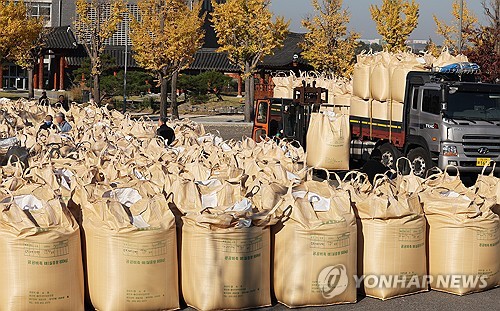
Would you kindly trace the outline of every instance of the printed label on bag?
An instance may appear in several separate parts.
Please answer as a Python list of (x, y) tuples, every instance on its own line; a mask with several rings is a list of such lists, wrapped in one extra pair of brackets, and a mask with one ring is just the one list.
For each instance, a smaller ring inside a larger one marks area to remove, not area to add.
[(66, 295), (57, 294), (59, 295), (57, 295), (49, 291), (29, 291), (28, 296), (28, 303), (31, 305), (48, 305), (52, 303), (61, 301), (62, 300), (69, 299), (70, 297)]
[(499, 238), (499, 229), (497, 226), (496, 228), (492, 228), (479, 230), (477, 232), (477, 239), (482, 241), (491, 240), (498, 240)]
[(246, 286), (242, 285), (224, 285), (223, 292), (225, 298), (240, 298), (244, 295), (254, 294), (259, 292), (261, 288), (247, 288)]
[(149, 300), (161, 298), (161, 297), (166, 295), (162, 294), (152, 293), (147, 290), (128, 289), (127, 291), (126, 289), (126, 301), (129, 303), (145, 303), (149, 301)]
[(154, 257), (163, 255), (167, 253), (167, 240), (158, 241), (149, 243), (125, 243), (122, 251), (124, 256), (139, 257)]
[(403, 229), (399, 229), (399, 241), (402, 242), (419, 242), (424, 240), (424, 229), (422, 228), (401, 228)]
[(333, 249), (347, 247), (350, 245), (350, 233), (346, 232), (346, 233), (334, 235), (310, 235), (310, 247), (318, 249)]
[(399, 228), (399, 240), (401, 249), (419, 249), (425, 246), (425, 232), (424, 228)]
[(69, 254), (68, 240), (64, 240), (59, 242), (53, 243), (36, 243), (28, 242), (24, 243), (24, 255), (28, 257), (50, 258), (55, 257), (64, 256)]
[(255, 252), (261, 250), (263, 246), (263, 242), (262, 235), (252, 238), (232, 239), (219, 239), (214, 241), (215, 247), (217, 251), (228, 253), (248, 253)]

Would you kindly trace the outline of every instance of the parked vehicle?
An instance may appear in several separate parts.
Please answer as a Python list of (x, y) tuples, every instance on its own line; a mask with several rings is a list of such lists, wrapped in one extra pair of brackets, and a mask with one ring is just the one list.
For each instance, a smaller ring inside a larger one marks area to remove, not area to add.
[[(367, 118), (350, 116), (351, 132), (351, 159), (368, 160), (373, 149), (378, 149), (382, 155), (382, 163), (390, 167), (394, 167), (397, 159), (402, 156), (409, 157), (416, 175), (425, 176), (427, 171), (434, 166), (444, 169), (448, 165), (454, 165), (462, 172), (479, 173), (483, 167), (493, 161), (500, 162), (500, 85), (477, 82), (475, 75), (464, 73), (419, 72), (415, 71), (407, 74), (402, 121), (381, 120), (371, 117)], [(261, 98), (257, 100), (255, 106), (256, 112), (253, 135), (254, 139), (264, 136), (278, 136), (299, 141), (306, 147), (305, 137), (310, 113), (318, 111), (328, 97), (326, 89), (304, 86), (294, 89), (294, 99)]]

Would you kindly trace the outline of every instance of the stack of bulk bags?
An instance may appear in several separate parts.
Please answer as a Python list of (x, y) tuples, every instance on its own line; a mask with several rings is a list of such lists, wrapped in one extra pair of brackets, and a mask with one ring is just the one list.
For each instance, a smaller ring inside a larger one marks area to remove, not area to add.
[(274, 98), (289, 98), (289, 77), (284, 75), (279, 75), (272, 78), (274, 86), (273, 95)]
[(437, 68), (444, 67), (451, 64), (463, 62), (468, 62), (468, 57), (462, 54), (461, 54), (454, 56), (450, 54), (448, 49), (446, 46), (442, 51), (440, 55), (434, 61), (432, 65), (433, 67)]
[(429, 273), (432, 277), (431, 288), (438, 290), (460, 295), (484, 290), (497, 286), (500, 273), (500, 221), (499, 216), (491, 211), (494, 201), (482, 198), (463, 185), (459, 175), (452, 177), (446, 171), (430, 177), (426, 182), (425, 190), (419, 194), (423, 204), (429, 228), (428, 242), (429, 246)]
[(373, 99), (371, 102), (371, 117), (374, 119), (386, 120), (390, 120), (391, 116), (391, 108), (390, 103), (378, 101), (378, 100)]
[(404, 105), (402, 102), (392, 101), (390, 102), (391, 108), (391, 120), (394, 122), (403, 122), (404, 109)]
[(104, 311), (117, 310), (170, 310), (179, 308), (178, 274), (175, 219), (162, 193), (156, 193), (156, 187), (145, 181), (121, 183), (116, 187), (94, 185), (86, 188), (86, 198), (83, 202), (83, 226), (86, 244), (86, 259), (89, 293), (92, 304), (96, 309)]
[(358, 97), (354, 96), (353, 95), (350, 99), (350, 115), (363, 118), (370, 118), (372, 113), (372, 108), (371, 101), (369, 100), (364, 100)]
[(296, 78), (295, 74), (292, 70), (288, 73), (280, 73), (276, 76), (272, 78), (273, 82), (275, 86), (274, 89), (274, 93), (273, 98), (293, 98), (293, 89), (301, 85), (301, 79)]
[(339, 80), (335, 83), (335, 87), (333, 95), (333, 103), (336, 108), (335, 113), (341, 113), (350, 114), (350, 109), (352, 93), (352, 85), (351, 81), (343, 80)]
[(371, 98), (378, 101), (384, 102), (390, 99), (391, 94), (390, 91), (390, 73), (389, 64), (383, 61), (375, 63), (372, 68), (370, 75), (370, 90)]
[(357, 56), (357, 61), (354, 67), (353, 74), (353, 83), (352, 90), (353, 96), (366, 100), (370, 98), (370, 75), (372, 67), (373, 59), (371, 54), (361, 54)]
[(271, 273), (270, 269), (271, 259), (271, 249), (270, 226), (274, 220), (273, 211), (265, 212), (258, 212), (250, 200), (245, 198), (231, 206), (218, 205), (217, 208), (206, 208), (199, 212), (192, 212), (182, 217), (181, 285), (184, 299), (188, 305), (200, 310), (241, 309), (262, 307), (271, 305)]
[(356, 222), (347, 191), (330, 187), (327, 182), (307, 181), (295, 187), (284, 198), (281, 221), (274, 227), (274, 290), (277, 300), (289, 307), (322, 306), (343, 303), (356, 303), (356, 284), (355, 280), (356, 270)]
[(78, 225), (67, 209), (63, 208), (58, 198), (48, 185), (35, 183), (25, 184), (18, 180), (16, 189), (11, 192), (1, 188), (0, 207), (2, 211), (0, 218), (0, 274), (2, 278), (0, 285), (0, 309), (13, 311), (42, 310), (84, 310), (84, 281), (81, 252), (80, 234)]
[(343, 114), (336, 114), (332, 112), (319, 113), (312, 113), (306, 138), (307, 148), (307, 165), (317, 168), (322, 168), (330, 170), (349, 170), (350, 132), (349, 115)]
[(425, 277), (427, 273), (426, 248), (425, 242), (426, 232), (426, 224), (424, 216), (417, 194), (411, 192), (412, 186), (408, 186), (407, 181), (391, 181), (384, 175), (380, 175), (375, 178), (373, 189), (369, 191), (361, 184), (357, 187), (351, 187), (351, 198), (354, 203), (358, 219), (358, 276), (363, 279), (363, 289), (367, 296), (378, 298), (383, 300), (413, 293), (427, 291), (427, 283)]

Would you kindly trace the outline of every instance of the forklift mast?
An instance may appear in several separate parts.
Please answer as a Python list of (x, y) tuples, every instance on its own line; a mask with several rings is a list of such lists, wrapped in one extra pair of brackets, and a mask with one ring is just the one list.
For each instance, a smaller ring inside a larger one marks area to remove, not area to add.
[[(319, 111), (320, 106), (328, 101), (328, 90), (320, 87), (316, 87), (316, 83), (314, 81), (312, 86), (308, 85), (303, 80), (302, 86), (294, 88), (292, 105), (295, 107), (289, 111), (294, 111), (295, 115), (290, 115), (289, 118), (295, 118), (295, 122), (283, 122), (284, 131), (290, 133), (294, 133), (294, 139), (301, 143), (301, 145), (306, 149), (306, 137), (310, 119), (311, 117), (311, 113)], [(286, 126), (287, 126), (293, 125), (294, 129), (287, 129)]]

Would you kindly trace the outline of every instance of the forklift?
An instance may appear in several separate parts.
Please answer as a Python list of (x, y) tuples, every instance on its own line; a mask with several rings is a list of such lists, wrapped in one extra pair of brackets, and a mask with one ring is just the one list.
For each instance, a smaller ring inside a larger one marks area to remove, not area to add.
[(314, 81), (312, 86), (303, 81), (301, 87), (293, 88), (293, 99), (275, 98), (268, 98), (258, 99), (255, 104), (255, 114), (252, 138), (258, 142), (264, 137), (277, 138), (296, 141), (306, 148), (306, 137), (311, 114), (319, 111), (321, 105), (326, 103), (328, 98), (328, 89), (317, 87)]

